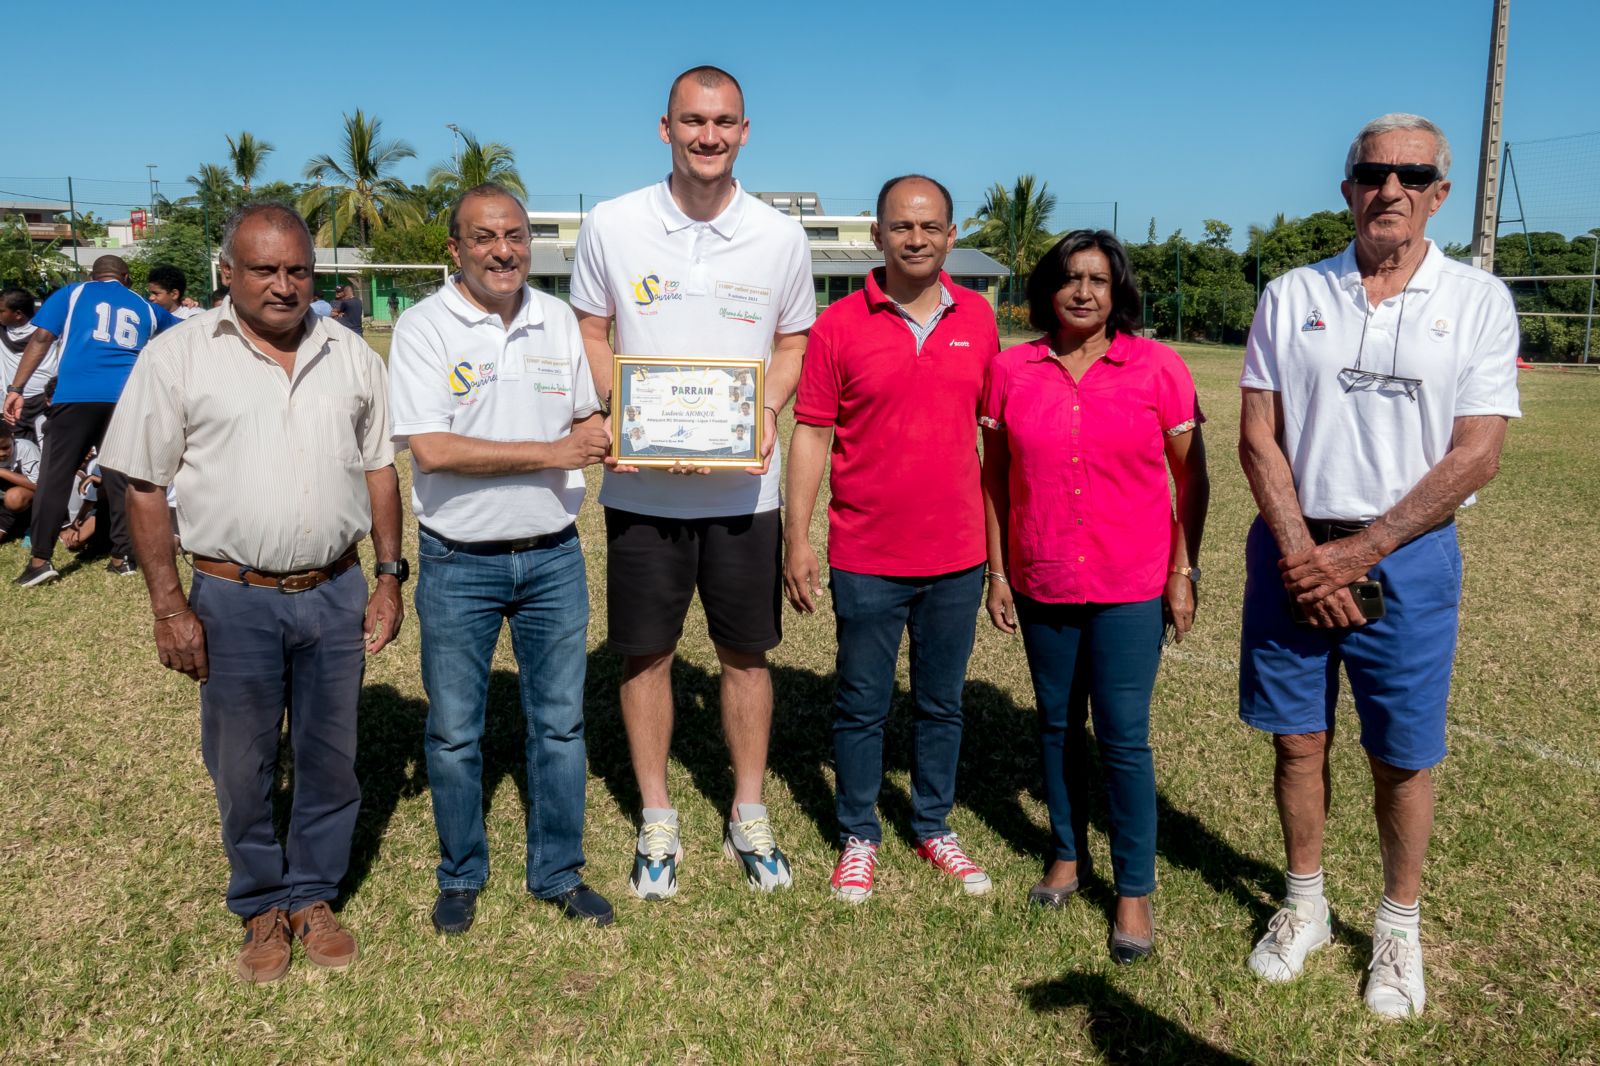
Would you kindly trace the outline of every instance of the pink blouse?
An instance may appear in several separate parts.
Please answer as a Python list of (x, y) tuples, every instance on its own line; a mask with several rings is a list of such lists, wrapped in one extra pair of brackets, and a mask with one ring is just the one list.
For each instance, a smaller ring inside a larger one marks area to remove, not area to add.
[(1118, 333), (1105, 355), (1090, 366), (1077, 383), (1053, 357), (1048, 338), (1007, 348), (992, 362), (980, 411), (981, 425), (1004, 434), (1009, 453), (1008, 578), (1013, 589), (1033, 599), (1057, 603), (1125, 603), (1161, 596), (1168, 575), (1174, 524), (1165, 453), (1166, 438), (1190, 431), (1203, 421), (1192, 376), (1179, 354), (1161, 343)]

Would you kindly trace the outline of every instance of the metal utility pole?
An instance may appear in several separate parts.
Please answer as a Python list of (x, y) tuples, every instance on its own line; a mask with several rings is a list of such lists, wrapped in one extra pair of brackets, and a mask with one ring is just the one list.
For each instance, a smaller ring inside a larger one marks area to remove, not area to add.
[(1492, 271), (1498, 222), (1500, 186), (1499, 176), (1502, 136), (1502, 116), (1506, 68), (1509, 0), (1494, 0), (1494, 4), (1485, 92), (1484, 116), (1481, 141), (1472, 252), (1474, 264), (1485, 270)]
[(1183, 295), (1181, 285), (1181, 266), (1182, 244), (1179, 243), (1175, 253), (1177, 298), (1176, 309), (1176, 331), (1175, 342), (1182, 342), (1182, 325)]
[(154, 172), (159, 164), (146, 164), (149, 184), (149, 203), (150, 217), (152, 229), (156, 220), (155, 206), (156, 200), (156, 181)]
[(1591, 232), (1578, 235), (1577, 239), (1589, 239), (1595, 242), (1594, 256), (1591, 267), (1591, 283), (1588, 310), (1586, 318), (1585, 340), (1582, 358), (1582, 363), (1587, 364), (1589, 359), (1595, 298), (1596, 279), (1594, 275), (1600, 274), (1600, 235)]

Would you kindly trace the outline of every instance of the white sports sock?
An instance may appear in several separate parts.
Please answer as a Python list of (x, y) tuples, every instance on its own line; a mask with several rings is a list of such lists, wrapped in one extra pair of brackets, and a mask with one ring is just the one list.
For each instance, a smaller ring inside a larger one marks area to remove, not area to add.
[(1287, 873), (1287, 900), (1298, 903), (1318, 904), (1324, 901), (1324, 873), (1320, 866), (1313, 874), (1297, 874), (1291, 871)]
[(1403, 905), (1396, 903), (1385, 894), (1381, 899), (1376, 915), (1378, 921), (1387, 925), (1415, 932), (1420, 932), (1420, 901), (1409, 905)]

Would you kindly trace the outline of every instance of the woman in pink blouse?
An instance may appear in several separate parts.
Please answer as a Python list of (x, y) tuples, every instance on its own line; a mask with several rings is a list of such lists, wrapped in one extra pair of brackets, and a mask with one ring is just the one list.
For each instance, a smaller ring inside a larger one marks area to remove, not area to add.
[[(1153, 951), (1153, 924), (1149, 898), (1155, 887), (1156, 788), (1149, 738), (1149, 716), (1165, 621), (1180, 641), (1193, 622), (1199, 573), (1197, 563), (1209, 493), (1195, 387), (1187, 366), (1173, 349), (1135, 335), (1140, 299), (1124, 249), (1111, 232), (1080, 230), (1065, 235), (1041, 260), (1027, 284), (1031, 323), (1047, 335), (1004, 351), (991, 364), (980, 420), (984, 428), (983, 484), (988, 517), (989, 615), (1003, 633), (1022, 632), (1038, 705), (1044, 784), (1055, 848), (1043, 879), (1029, 897), (1046, 907), (1064, 904), (1087, 869), (1087, 733), (1090, 708), (1108, 794), (1112, 866), (1118, 900), (1109, 949), (1117, 963), (1131, 963)], [(1168, 485), (1169, 469), (1176, 486), (1176, 513)]]

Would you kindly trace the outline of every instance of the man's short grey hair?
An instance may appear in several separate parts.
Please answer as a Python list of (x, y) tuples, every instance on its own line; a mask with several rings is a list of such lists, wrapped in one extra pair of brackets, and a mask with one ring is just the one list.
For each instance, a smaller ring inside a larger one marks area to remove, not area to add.
[(1451, 160), (1449, 143), (1443, 131), (1433, 122), (1421, 116), (1408, 113), (1389, 113), (1369, 121), (1355, 137), (1348, 150), (1344, 170), (1346, 180), (1352, 177), (1354, 164), (1362, 161), (1361, 154), (1366, 140), (1386, 133), (1401, 130), (1416, 130), (1425, 132), (1433, 136), (1436, 146), (1434, 165), (1439, 169), (1441, 179), (1448, 176)]
[(228, 218), (224, 227), (219, 253), (219, 261), (234, 265), (233, 252), (237, 231), (247, 220), (260, 217), (281, 231), (297, 232), (305, 237), (308, 245), (314, 249), (314, 243), (306, 223), (302, 216), (290, 206), (276, 202), (268, 201), (245, 205), (235, 210)]

